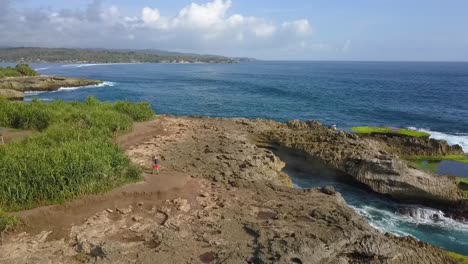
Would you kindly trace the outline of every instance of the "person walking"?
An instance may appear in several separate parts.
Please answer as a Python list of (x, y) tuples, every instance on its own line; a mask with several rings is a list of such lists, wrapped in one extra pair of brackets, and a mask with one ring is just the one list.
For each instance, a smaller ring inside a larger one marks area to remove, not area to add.
[(160, 158), (156, 155), (153, 157), (153, 159), (152, 174), (154, 174), (155, 170), (157, 174), (159, 174), (159, 173), (161, 166)]

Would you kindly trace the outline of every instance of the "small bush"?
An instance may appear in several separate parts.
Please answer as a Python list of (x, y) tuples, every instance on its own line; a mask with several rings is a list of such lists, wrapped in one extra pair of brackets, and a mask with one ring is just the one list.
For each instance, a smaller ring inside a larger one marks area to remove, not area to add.
[(127, 114), (129, 116), (134, 120), (137, 121), (142, 121), (146, 120), (152, 116), (154, 115), (154, 114), (149, 103), (145, 102), (143, 102), (136, 104), (131, 104), (133, 103), (122, 101), (118, 101), (120, 102), (115, 103), (113, 107), (116, 110), (121, 113)]
[(5, 67), (7, 68), (0, 67), (0, 78), (11, 77), (31, 76), (35, 76), (39, 75), (36, 71), (26, 64), (19, 64), (15, 67)]
[(15, 68), (15, 70), (21, 74), (23, 76), (36, 76), (39, 74), (27, 64), (18, 64)]

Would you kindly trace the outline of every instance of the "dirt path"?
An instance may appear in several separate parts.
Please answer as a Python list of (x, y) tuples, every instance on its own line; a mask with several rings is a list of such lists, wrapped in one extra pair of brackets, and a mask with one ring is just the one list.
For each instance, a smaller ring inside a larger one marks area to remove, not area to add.
[[(95, 214), (104, 210), (113, 211), (130, 206), (141, 209), (147, 210), (159, 205), (166, 200), (178, 198), (191, 199), (197, 195), (200, 189), (197, 180), (191, 178), (188, 174), (175, 171), (170, 171), (166, 169), (157, 175), (153, 175), (148, 173), (144, 173), (144, 181), (123, 186), (106, 193), (86, 196), (80, 198), (60, 205), (55, 205), (40, 207), (14, 213), (22, 219), (24, 223), (13, 236), (18, 233), (25, 232), (34, 235), (46, 230), (51, 232), (47, 239), (51, 240), (65, 238), (70, 234), (71, 227), (82, 223), (87, 219)], [(158, 118), (150, 122), (137, 123), (131, 132), (116, 139), (116, 142), (123, 148), (128, 150), (131, 147), (151, 138), (171, 137), (171, 132), (168, 132), (162, 125)], [(30, 131), (17, 131), (6, 129), (4, 134), (7, 142), (30, 135)], [(148, 157), (148, 169), (152, 160)]]
[(199, 189), (197, 181), (184, 174), (170, 171), (168, 172), (163, 172), (158, 175), (145, 174), (145, 180), (142, 182), (131, 184), (115, 189), (108, 193), (86, 196), (64, 204), (36, 208), (29, 210), (16, 213), (24, 222), (24, 226), (18, 231), (23, 232), (27, 232), (34, 235), (46, 230), (52, 232), (47, 239), (59, 239), (67, 237), (69, 235), (71, 227), (82, 223), (88, 218), (103, 210), (114, 211), (131, 206), (135, 208), (146, 209), (150, 209), (155, 206), (160, 206), (165, 200), (178, 198), (191, 199), (197, 195)]

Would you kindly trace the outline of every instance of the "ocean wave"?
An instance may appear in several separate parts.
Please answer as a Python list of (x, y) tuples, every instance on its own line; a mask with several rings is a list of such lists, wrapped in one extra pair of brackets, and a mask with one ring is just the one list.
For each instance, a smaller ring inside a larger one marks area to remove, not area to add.
[(62, 65), (62, 67), (73, 68), (79, 68), (86, 67), (97, 66), (112, 65), (111, 63), (101, 63), (97, 64), (72, 64)]
[(444, 213), (440, 210), (435, 209), (418, 205), (413, 205), (409, 206), (406, 206), (406, 208), (403, 208), (405, 213), (396, 215), (400, 216), (404, 221), (416, 224), (423, 224), (441, 227), (448, 229), (456, 229), (461, 231), (468, 232), (468, 222), (463, 222), (455, 220), (449, 217), (446, 217)]
[(100, 84), (94, 85), (81, 86), (75, 87), (62, 87), (58, 89), (55, 91), (53, 92), (66, 91), (72, 91), (80, 89), (93, 88), (110, 87), (112, 87), (116, 84), (113, 82), (108, 82), (106, 81)]
[(407, 128), (409, 129), (424, 132), (431, 134), (430, 138), (447, 141), (450, 145), (454, 145), (456, 144), (460, 145), (463, 149), (464, 152), (468, 152), (468, 134), (463, 133), (457, 134), (449, 134), (435, 131), (431, 131), (431, 130), (412, 127)]
[(397, 212), (392, 212), (388, 210), (382, 209), (367, 205), (361, 206), (350, 206), (353, 210), (368, 220), (371, 226), (383, 232), (389, 232), (399, 236), (412, 236), (411, 234), (405, 231), (407, 225), (425, 225), (449, 231), (457, 230), (459, 232), (468, 233), (468, 222), (461, 222), (445, 216), (442, 211), (431, 208), (415, 205), (407, 206), (405, 212), (410, 212), (407, 214), (401, 214)]
[(46, 70), (50, 68), (46, 67), (44, 68), (39, 68), (33, 69), (36, 71)]
[(37, 95), (48, 92), (46, 91), (26, 91), (24, 92), (25, 96), (32, 96)]
[(374, 228), (384, 233), (388, 232), (394, 234), (398, 236), (412, 236), (411, 234), (404, 231), (398, 226), (400, 221), (397, 216), (393, 213), (389, 211), (381, 209), (371, 206), (363, 206), (361, 207), (349, 205), (352, 209), (360, 215), (367, 219), (370, 225)]
[(36, 100), (43, 101), (51, 101), (55, 100), (51, 98), (47, 98), (33, 97), (27, 97), (22, 101), (26, 102), (30, 102), (36, 99)]
[(99, 66), (116, 65), (124, 65), (137, 64), (141, 64), (139, 63), (88, 63), (86, 64), (69, 64), (63, 65), (60, 67), (71, 68), (77, 68), (88, 67)]

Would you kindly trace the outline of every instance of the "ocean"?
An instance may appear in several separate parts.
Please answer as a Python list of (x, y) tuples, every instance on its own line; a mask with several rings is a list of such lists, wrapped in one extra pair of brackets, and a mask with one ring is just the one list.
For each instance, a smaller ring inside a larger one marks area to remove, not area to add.
[[(83, 100), (90, 95), (106, 101), (124, 100), (137, 101), (149, 101), (156, 112), (160, 114), (185, 115), (202, 115), (216, 117), (232, 117), (265, 118), (283, 121), (292, 119), (317, 120), (328, 125), (334, 124), (340, 129), (347, 130), (354, 126), (386, 126), (408, 128), (430, 132), (434, 138), (447, 140), (451, 144), (460, 144), (468, 153), (468, 63), (433, 62), (251, 62), (235, 64), (35, 64), (32, 66), (43, 74), (81, 77), (105, 80), (104, 84), (95, 86), (61, 89), (55, 92), (28, 94), (26, 100), (37, 98), (43, 100)], [(332, 184), (340, 192), (351, 207), (378, 229), (400, 235), (410, 235), (448, 250), (468, 255), (468, 223), (458, 222), (445, 217), (442, 212), (417, 205), (400, 205), (382, 197), (339, 181), (322, 170), (299, 171), (290, 168), (286, 170), (292, 178), (297, 188), (307, 188)], [(402, 206), (412, 209), (412, 217), (397, 213)]]

